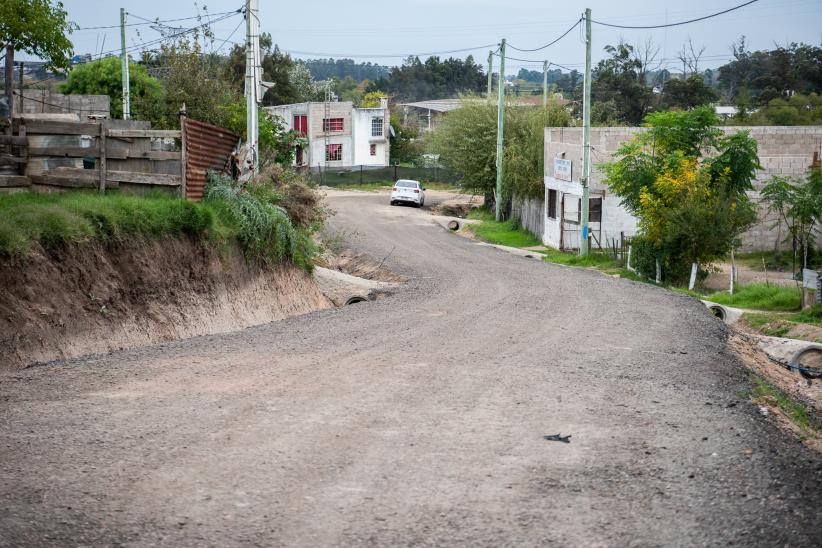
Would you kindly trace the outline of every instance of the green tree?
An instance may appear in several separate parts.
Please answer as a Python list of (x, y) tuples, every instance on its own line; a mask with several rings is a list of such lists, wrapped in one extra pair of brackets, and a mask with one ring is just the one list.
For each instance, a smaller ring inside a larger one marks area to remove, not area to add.
[(752, 180), (759, 166), (756, 141), (743, 131), (727, 136), (716, 127), (719, 121), (711, 107), (702, 107), (689, 111), (658, 112), (648, 115), (644, 123), (648, 129), (627, 142), (615, 153), (613, 161), (602, 165), (610, 190), (620, 197), (623, 205), (638, 218), (643, 247), (650, 250), (662, 262), (667, 280), (675, 283), (685, 281), (692, 262), (704, 265), (722, 257), (736, 245), (738, 237), (755, 221), (755, 210), (746, 193), (752, 189)]
[(777, 215), (778, 223), (784, 223), (793, 244), (794, 258), (798, 249), (802, 251), (802, 263), (804, 268), (808, 268), (809, 253), (816, 239), (819, 224), (822, 223), (822, 171), (817, 164), (810, 172), (805, 182), (794, 178), (774, 176), (765, 184), (761, 192), (762, 199), (768, 206), (768, 210)]
[(703, 76), (698, 75), (694, 75), (684, 80), (680, 79), (673, 79), (666, 82), (664, 88), (663, 93), (662, 108), (666, 110), (676, 108), (685, 110), (715, 102), (719, 99), (719, 94), (709, 86), (705, 84)]
[[(287, 53), (283, 53), (272, 41), (271, 35), (267, 33), (262, 33), (260, 38), (261, 58), (261, 64), (263, 71), (263, 80), (274, 84), (263, 96), (262, 104), (268, 106), (295, 103), (310, 100), (302, 96), (293, 83), (291, 77), (295, 63)], [(243, 93), (245, 82), (245, 45), (239, 44), (233, 47), (225, 61), (224, 72), (224, 78), (229, 81), (238, 93)]]
[(184, 103), (189, 117), (223, 127), (227, 127), (230, 107), (242, 99), (239, 91), (223, 78), (223, 67), (218, 59), (203, 54), (199, 41), (185, 38), (173, 43), (163, 45), (158, 52), (144, 55), (144, 63), (158, 73), (163, 90), (161, 102), (148, 118), (158, 127), (174, 128), (179, 126), (178, 112)]
[(634, 46), (621, 41), (617, 46), (607, 45), (604, 49), (610, 56), (600, 61), (593, 72), (592, 87), (592, 122), (606, 124), (613, 123), (639, 125), (647, 113), (651, 110), (653, 103), (653, 91), (645, 82), (646, 67), (635, 51)]
[[(431, 151), (440, 155), (440, 163), (461, 176), (460, 186), (467, 191), (485, 195), (487, 205), (493, 203), (496, 183), (496, 144), (497, 108), (483, 100), (469, 98), (464, 100), (461, 107), (448, 113), (434, 133), (431, 145)], [(543, 144), (545, 127), (559, 127), (569, 125), (570, 117), (567, 111), (552, 101), (547, 109), (524, 106), (506, 106), (506, 136), (504, 152), (507, 161), (503, 185), (503, 198), (507, 202), (514, 193), (526, 196), (536, 196), (541, 194), (543, 187)]]
[(3, 0), (0, 4), (0, 42), (12, 56), (6, 56), (6, 63), (13, 62), (13, 51), (22, 51), (45, 60), (49, 68), (68, 68), (73, 50), (72, 44), (68, 37), (74, 28), (73, 24), (67, 21), (67, 14), (61, 1), (54, 2), (50, 0)]
[[(111, 100), (111, 117), (116, 118), (121, 118), (123, 113), (122, 108), (122, 67), (121, 60), (116, 57), (108, 57), (103, 59), (75, 66), (70, 72), (66, 81), (59, 88), (62, 93), (69, 94), (95, 94), (108, 95)], [(162, 98), (162, 88), (160, 82), (149, 75), (146, 66), (130, 62), (129, 66), (130, 82), (130, 90), (132, 101), (132, 113), (135, 118), (149, 119), (154, 122), (152, 118), (159, 109)]]
[(422, 152), (422, 148), (419, 138), (419, 131), (417, 127), (403, 125), (400, 118), (397, 114), (391, 114), (390, 121), (392, 131), (390, 135), (390, 164), (412, 163), (418, 160)]

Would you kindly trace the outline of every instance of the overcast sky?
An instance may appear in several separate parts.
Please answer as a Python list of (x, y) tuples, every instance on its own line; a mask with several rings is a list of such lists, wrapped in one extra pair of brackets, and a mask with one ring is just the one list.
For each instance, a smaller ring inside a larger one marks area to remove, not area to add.
[[(403, 55), (471, 48), (475, 51), (452, 54), (462, 58), (472, 52), (477, 61), (485, 66), (490, 45), (505, 37), (511, 45), (521, 48), (535, 48), (550, 42), (574, 23), (587, 6), (593, 10), (593, 19), (623, 25), (652, 25), (675, 22), (706, 15), (739, 4), (744, 0), (657, 0), (590, 0), (581, 3), (538, 0), (407, 0), (402, 2), (381, 0), (305, 0), (298, 2), (260, 1), (261, 31), (271, 33), (275, 42), (296, 57), (347, 57), (389, 65), (401, 64)], [(633, 44), (651, 38), (661, 47), (659, 56), (672, 71), (682, 70), (676, 55), (689, 36), (698, 48), (705, 47), (701, 68), (717, 67), (730, 59), (730, 44), (744, 34), (751, 49), (769, 49), (795, 41), (819, 45), (822, 41), (822, 0), (760, 0), (753, 4), (717, 18), (678, 27), (648, 30), (609, 28), (593, 25), (593, 63), (603, 57), (603, 47), (623, 39)], [(120, 6), (130, 13), (129, 23), (142, 23), (137, 17), (166, 20), (195, 16), (205, 5), (211, 14), (235, 10), (243, 5), (243, 0), (98, 0), (63, 0), (71, 20), (83, 27), (118, 25)], [(509, 50), (508, 55), (538, 62), (508, 61), (506, 73), (515, 73), (522, 67), (540, 69), (543, 58), (573, 68), (581, 68), (584, 61), (584, 46), (577, 28), (557, 44), (545, 50), (529, 53)], [(120, 47), (119, 28), (78, 30), (72, 34), (76, 54), (108, 52)], [(217, 41), (212, 47), (227, 51), (232, 42), (243, 41), (244, 27), (239, 14), (213, 25)], [(147, 25), (127, 27), (127, 44), (131, 49), (160, 35)], [(169, 24), (190, 27), (198, 24), (195, 19)]]

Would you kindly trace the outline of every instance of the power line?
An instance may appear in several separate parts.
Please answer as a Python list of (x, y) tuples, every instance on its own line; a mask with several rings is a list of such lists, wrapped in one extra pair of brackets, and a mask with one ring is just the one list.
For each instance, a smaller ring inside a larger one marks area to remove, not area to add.
[(225, 45), (234, 35), (240, 27), (244, 22), (244, 18), (240, 20), (235, 28), (227, 38), (225, 38), (221, 44), (214, 52), (219, 52)]
[[(514, 57), (508, 56), (506, 54), (506, 60), (511, 60), (529, 63), (533, 63), (535, 65), (541, 65), (545, 60), (522, 59)], [(566, 70), (571, 71), (575, 70), (561, 64), (549, 61), (550, 65), (559, 67)], [(498, 57), (500, 55), (495, 53)]]
[(357, 58), (361, 59), (368, 58), (394, 58), (419, 57), (439, 55), (468, 52), (488, 48), (499, 45), (496, 43), (473, 47), (451, 50), (431, 52), (419, 53), (380, 54), (372, 54), (368, 55), (319, 52), (312, 52), (282, 49), (287, 53), (298, 55), (306, 55), (336, 58)]
[(509, 44), (507, 45), (513, 49), (518, 51), (527, 52), (532, 52), (542, 50), (547, 48), (553, 45), (558, 42), (571, 32), (575, 28), (579, 25), (583, 18), (580, 18), (569, 28), (557, 38), (545, 45), (537, 48), (531, 49), (525, 49), (519, 48)]
[[(149, 20), (135, 14), (129, 13), (127, 14), (143, 21), (138, 23), (129, 23), (125, 25), (126, 27), (137, 26), (142, 26), (150, 24), (161, 24), (196, 19), (200, 18), (201, 16), (197, 16), (182, 18), (163, 20)], [(120, 28), (120, 25), (112, 25), (108, 26), (78, 27), (74, 30), (96, 30)], [(242, 11), (242, 7), (238, 10), (234, 10), (226, 12), (221, 12), (214, 14), (209, 14), (213, 16), (218, 16)]]
[[(228, 19), (239, 13), (242, 13), (242, 9), (237, 11), (227, 12), (220, 17), (209, 22), (192, 27), (164, 37), (160, 37), (149, 41), (136, 44), (126, 48), (126, 52), (131, 53), (147, 46), (156, 45), (170, 39), (178, 37), (208, 26), (215, 23)], [(111, 54), (118, 54), (122, 52), (122, 49), (118, 49), (99, 53), (100, 57)]]
[(731, 8), (705, 16), (680, 22), (658, 25), (639, 26), (623, 25), (612, 24), (594, 20), (590, 22), (603, 26), (627, 29), (650, 29), (663, 28), (683, 25), (708, 19), (731, 12), (752, 4), (760, 0), (749, 0), (749, 1)]

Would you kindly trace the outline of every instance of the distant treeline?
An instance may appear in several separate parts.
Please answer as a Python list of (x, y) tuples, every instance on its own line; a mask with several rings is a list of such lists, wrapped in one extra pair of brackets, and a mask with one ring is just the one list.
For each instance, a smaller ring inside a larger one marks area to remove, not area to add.
[(337, 59), (329, 58), (327, 59), (308, 59), (302, 61), (308, 68), (313, 78), (318, 81), (331, 79), (344, 80), (347, 76), (357, 81), (367, 80), (372, 81), (389, 74), (391, 68), (370, 62), (364, 63), (357, 63), (352, 59)]

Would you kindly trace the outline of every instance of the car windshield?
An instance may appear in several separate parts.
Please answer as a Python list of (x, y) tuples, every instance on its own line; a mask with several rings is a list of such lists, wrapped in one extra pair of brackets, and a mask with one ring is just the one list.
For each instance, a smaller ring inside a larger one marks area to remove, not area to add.
[(395, 186), (402, 188), (417, 188), (418, 186), (418, 182), (414, 181), (404, 180), (399, 180), (396, 184)]

